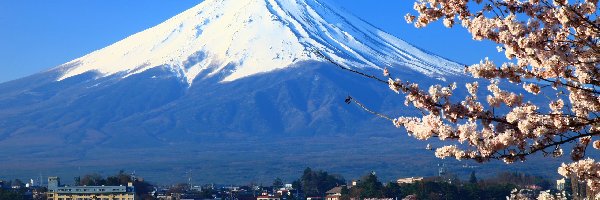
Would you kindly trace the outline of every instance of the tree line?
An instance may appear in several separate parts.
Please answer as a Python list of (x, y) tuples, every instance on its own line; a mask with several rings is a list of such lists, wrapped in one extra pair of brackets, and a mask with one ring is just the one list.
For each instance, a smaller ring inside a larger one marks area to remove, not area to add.
[(128, 185), (128, 183), (132, 183), (135, 190), (137, 196), (145, 200), (149, 192), (153, 191), (153, 185), (147, 182), (142, 179), (136, 179), (131, 175), (126, 173), (121, 169), (117, 174), (109, 176), (105, 178), (101, 175), (97, 173), (93, 173), (80, 176), (74, 178), (74, 182), (76, 186), (113, 186)]
[[(368, 174), (360, 178), (355, 186), (349, 185), (341, 175), (330, 174), (321, 170), (317, 171), (307, 168), (299, 179), (293, 182), (294, 189), (298, 189), (304, 193), (306, 197), (325, 197), (327, 191), (335, 187), (341, 187), (341, 200), (376, 198), (381, 198), (402, 199), (410, 196), (419, 199), (504, 199), (511, 194), (511, 191), (516, 188), (520, 189), (533, 186), (537, 187), (541, 190), (547, 190), (552, 188), (553, 184), (548, 180), (542, 177), (516, 172), (500, 172), (496, 176), (485, 179), (478, 179), (474, 171), (467, 179), (463, 180), (454, 175), (449, 175), (445, 177), (430, 177), (423, 180), (408, 184), (399, 184), (395, 182), (384, 183), (380, 181), (374, 172)], [(281, 179), (276, 179), (272, 187), (277, 188), (281, 185)], [(292, 196), (286, 199), (298, 199)]]

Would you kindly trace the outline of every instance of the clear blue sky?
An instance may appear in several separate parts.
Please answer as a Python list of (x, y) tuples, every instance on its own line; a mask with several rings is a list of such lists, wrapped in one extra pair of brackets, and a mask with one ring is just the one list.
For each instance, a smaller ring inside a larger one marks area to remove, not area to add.
[[(0, 82), (12, 80), (46, 70), (74, 59), (123, 39), (128, 36), (158, 24), (167, 19), (197, 4), (203, 0), (61, 0), (0, 0)], [(452, 60), (467, 64), (475, 63), (487, 56), (496, 59), (502, 59), (502, 54), (497, 53), (493, 43), (472, 41), (470, 35), (464, 30), (460, 28), (447, 29), (438, 23), (423, 29), (417, 29), (405, 22), (403, 16), (412, 9), (413, 1), (409, 0), (329, 0), (381, 29), (421, 48)]]

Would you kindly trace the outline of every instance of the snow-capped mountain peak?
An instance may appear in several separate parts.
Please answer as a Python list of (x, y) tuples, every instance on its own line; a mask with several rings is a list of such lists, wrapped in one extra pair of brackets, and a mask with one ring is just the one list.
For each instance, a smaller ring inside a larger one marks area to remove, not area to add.
[(72, 61), (59, 68), (64, 72), (59, 81), (90, 71), (95, 71), (104, 76), (115, 75), (126, 77), (156, 67), (165, 67), (178, 75), (190, 85), (199, 76), (212, 76), (219, 74), (223, 76), (223, 81), (233, 81), (240, 78), (284, 68), (303, 61), (321, 60), (311, 52), (317, 48), (327, 57), (349, 67), (388, 67), (397, 68), (406, 67), (434, 77), (460, 73), (461, 66), (434, 55), (428, 54), (401, 40), (396, 38), (341, 10), (317, 0), (207, 0), (194, 7), (154, 27), (133, 35), (112, 45)]

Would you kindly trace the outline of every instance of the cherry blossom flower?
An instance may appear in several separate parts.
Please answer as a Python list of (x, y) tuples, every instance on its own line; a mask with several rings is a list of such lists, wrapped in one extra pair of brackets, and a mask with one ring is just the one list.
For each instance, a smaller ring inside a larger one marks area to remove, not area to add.
[[(423, 113), (422, 117), (387, 117), (395, 126), (405, 128), (410, 135), (420, 140), (435, 138), (454, 144), (435, 149), (435, 155), (440, 158), (472, 159), (479, 162), (485, 162), (494, 159), (510, 163), (526, 160), (529, 155), (540, 153), (548, 156), (563, 157), (563, 143), (576, 143), (571, 148), (564, 151), (569, 152), (573, 163), (565, 164), (558, 168), (559, 174), (585, 181), (593, 192), (600, 192), (600, 163), (586, 157), (586, 150), (600, 149), (600, 66), (600, 25), (598, 0), (580, 0), (576, 1), (558, 0), (487, 0), (416, 0), (413, 6), (415, 13), (408, 13), (404, 19), (419, 29), (439, 20), (447, 27), (463, 26), (475, 40), (493, 41), (509, 60), (499, 64), (487, 58), (465, 68), (465, 72), (480, 80), (465, 84), (468, 94), (463, 98), (455, 96), (456, 85), (433, 85), (422, 88), (409, 80), (400, 81), (384, 71), (387, 80), (375, 79), (387, 84), (392, 91), (405, 96), (405, 105), (414, 107)], [(508, 90), (500, 86), (506, 84), (521, 85), (522, 91)], [(484, 98), (478, 98), (480, 83), (490, 92)], [(539, 101), (543, 97), (548, 101)]]
[[(481, 162), (496, 158), (511, 163), (537, 152), (551, 152), (551, 156), (563, 156), (561, 144), (575, 142), (570, 155), (574, 163), (561, 166), (558, 172), (564, 176), (576, 175), (580, 180), (585, 180), (593, 191), (600, 192), (600, 163), (590, 159), (585, 159), (585, 152), (590, 144), (596, 149), (600, 149), (600, 72), (600, 27), (598, 0), (580, 0), (576, 1), (560, 0), (530, 0), (526, 1), (504, 0), (417, 0), (413, 7), (417, 14), (408, 13), (405, 20), (419, 28), (439, 20), (447, 27), (453, 27), (456, 22), (470, 32), (473, 40), (488, 40), (498, 44), (498, 52), (503, 52), (510, 61), (500, 64), (486, 58), (479, 63), (467, 67), (465, 71), (476, 78), (488, 79), (491, 83), (486, 87), (490, 93), (482, 102), (478, 100), (479, 82), (466, 83), (468, 94), (463, 101), (452, 103), (453, 89), (435, 85), (424, 91), (408, 82), (402, 83), (390, 82), (390, 89), (407, 94), (406, 105), (411, 105), (424, 112), (424, 118), (397, 118), (396, 126), (405, 128), (412, 135), (419, 139), (438, 137), (443, 140), (454, 140), (467, 146), (449, 145), (436, 149), (435, 155), (440, 158), (453, 157), (460, 159), (471, 158)], [(521, 84), (525, 92), (546, 97), (549, 109), (519, 93), (500, 88), (500, 80), (515, 84)], [(543, 151), (551, 147), (552, 151)]]

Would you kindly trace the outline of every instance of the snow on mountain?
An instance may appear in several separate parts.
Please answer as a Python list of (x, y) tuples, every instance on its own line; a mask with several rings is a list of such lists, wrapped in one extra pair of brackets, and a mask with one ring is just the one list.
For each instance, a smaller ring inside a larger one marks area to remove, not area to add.
[(131, 36), (112, 45), (67, 63), (58, 68), (64, 73), (58, 80), (62, 80), (91, 71), (97, 72), (104, 76), (117, 75), (126, 77), (157, 67), (165, 67), (176, 74), (190, 85), (201, 74), (205, 76), (223, 75), (223, 81), (232, 81), (240, 78), (284, 68), (302, 61), (321, 60), (312, 52), (317, 48), (326, 56), (348, 67), (369, 67), (376, 68), (389, 67), (402, 70), (404, 66), (432, 77), (442, 77), (447, 74), (461, 73), (461, 66), (437, 56), (426, 53), (397, 38), (378, 29), (352, 15), (318, 0), (207, 0), (194, 7), (154, 27)]

